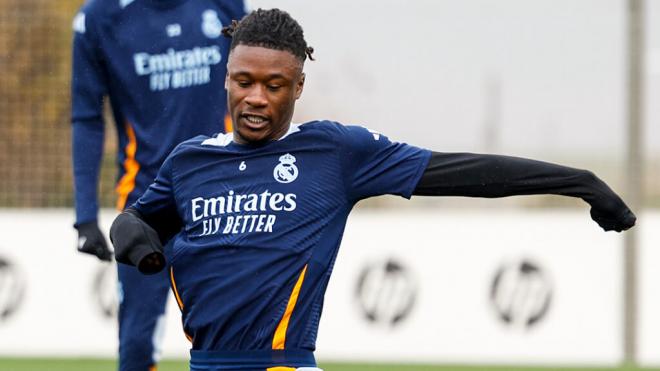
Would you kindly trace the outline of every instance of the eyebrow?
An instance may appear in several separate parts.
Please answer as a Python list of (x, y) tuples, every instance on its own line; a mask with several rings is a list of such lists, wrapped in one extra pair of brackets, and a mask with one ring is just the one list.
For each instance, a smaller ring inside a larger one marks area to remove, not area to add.
[[(288, 80), (287, 77), (279, 73), (272, 73), (274, 74), (267, 75), (267, 80), (280, 79)], [(239, 72), (230, 73), (230, 76), (242, 76), (240, 75), (252, 76), (252, 74), (246, 71), (237, 71)]]

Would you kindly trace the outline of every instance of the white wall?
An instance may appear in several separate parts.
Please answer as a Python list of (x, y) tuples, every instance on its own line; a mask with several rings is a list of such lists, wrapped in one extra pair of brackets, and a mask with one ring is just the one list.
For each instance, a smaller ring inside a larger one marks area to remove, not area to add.
[(639, 271), (638, 276), (639, 282), (638, 293), (639, 297), (638, 358), (642, 364), (660, 366), (660, 213), (656, 212), (641, 219), (639, 223), (639, 239), (641, 247), (638, 260)]
[[(350, 219), (334, 278), (331, 284), (319, 340), (320, 354), (333, 358), (484, 363), (573, 363), (614, 364), (620, 360), (621, 277), (620, 260), (622, 239), (620, 235), (601, 232), (585, 212), (491, 212), (446, 210), (441, 212), (399, 214), (389, 213), (359, 214)], [(366, 322), (355, 304), (355, 282), (364, 266), (392, 258), (408, 268), (412, 287), (417, 289), (416, 303), (408, 318), (395, 326)], [(503, 265), (513, 270), (499, 289), (498, 302), (513, 309), (513, 322), (508, 324), (499, 319), (491, 298), (494, 277)], [(551, 296), (547, 312), (535, 325), (525, 326), (525, 320), (540, 312), (547, 294)], [(541, 270), (527, 275), (519, 274), (520, 261), (527, 261)]]
[[(356, 211), (350, 218), (329, 290), (319, 334), (317, 357), (321, 360), (368, 360), (410, 362), (569, 364), (616, 364), (622, 359), (622, 238), (620, 234), (602, 232), (584, 211), (493, 211), (452, 209), (434, 212)], [(0, 210), (0, 355), (113, 356), (117, 345), (115, 318), (104, 316), (99, 301), (112, 310), (115, 298), (114, 267), (76, 253), (71, 211), (38, 211)], [(660, 213), (645, 213), (639, 222), (642, 244), (640, 263), (641, 292), (640, 359), (646, 364), (660, 365), (660, 274), (657, 269), (660, 254), (652, 248), (660, 242)], [(164, 349), (166, 357), (187, 357), (188, 344), (181, 331), (178, 307), (171, 301)], [(509, 324), (500, 318), (492, 295), (500, 307), (512, 314)], [(104, 212), (101, 220), (107, 228), (115, 213)], [(106, 282), (97, 286), (95, 276), (106, 269)], [(493, 280), (501, 270), (500, 285), (493, 289)], [(525, 321), (536, 316), (540, 317), (530, 326)], [(366, 319), (365, 310), (371, 312), (373, 320)], [(527, 262), (525, 272), (520, 271), (522, 261)]]

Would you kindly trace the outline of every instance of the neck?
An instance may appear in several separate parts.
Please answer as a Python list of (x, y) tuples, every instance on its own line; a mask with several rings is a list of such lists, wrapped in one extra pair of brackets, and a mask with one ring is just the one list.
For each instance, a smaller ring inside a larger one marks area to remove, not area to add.
[(292, 130), (291, 124), (289, 119), (289, 124), (283, 127), (281, 131), (267, 138), (261, 140), (253, 141), (248, 140), (241, 136), (237, 130), (232, 133), (232, 138), (233, 142), (243, 145), (254, 146), (258, 146), (266, 144), (275, 141), (279, 140), (288, 135)]

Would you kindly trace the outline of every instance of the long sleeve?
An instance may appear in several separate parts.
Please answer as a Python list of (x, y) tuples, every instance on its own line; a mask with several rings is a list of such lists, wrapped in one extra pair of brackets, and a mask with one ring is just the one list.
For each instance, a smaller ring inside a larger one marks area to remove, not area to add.
[(74, 184), (74, 194), (76, 213), (76, 225), (91, 221), (96, 220), (98, 209), (98, 182), (104, 141), (103, 102), (107, 87), (105, 75), (99, 56), (98, 46), (94, 36), (89, 17), (82, 10), (74, 20), (74, 29), (71, 91), (72, 103), (72, 153)]
[(606, 230), (625, 230), (635, 224), (635, 216), (617, 194), (606, 184), (591, 172), (550, 163), (515, 157), (466, 153), (441, 153), (434, 152), (412, 195), (431, 196), (459, 196), (493, 198), (519, 195), (552, 194), (581, 198), (592, 206), (591, 217)]
[(493, 198), (520, 195), (545, 194), (553, 194), (577, 197), (594, 197), (595, 188), (586, 186), (596, 180), (591, 172), (540, 161), (506, 156), (465, 153), (443, 153), (433, 152), (428, 165), (414, 191), (413, 195), (442, 196), (460, 196)]

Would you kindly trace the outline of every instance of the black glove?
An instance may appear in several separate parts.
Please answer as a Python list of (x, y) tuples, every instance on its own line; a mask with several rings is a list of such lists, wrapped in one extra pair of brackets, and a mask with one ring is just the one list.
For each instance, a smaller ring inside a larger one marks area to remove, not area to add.
[(584, 199), (592, 206), (590, 212), (592, 219), (598, 223), (605, 231), (614, 231), (619, 232), (627, 230), (635, 225), (636, 217), (621, 198), (613, 191), (601, 180), (594, 176), (595, 187), (598, 191), (592, 196)]
[(117, 262), (134, 266), (143, 274), (154, 274), (159, 272), (165, 267), (166, 262), (161, 241), (156, 231), (144, 221), (136, 211), (129, 208), (118, 216), (113, 223), (110, 230), (110, 238), (115, 248)]
[(634, 214), (621, 199), (617, 196), (617, 200), (612, 200), (609, 202), (598, 204), (592, 204), (590, 212), (592, 219), (598, 223), (605, 231), (609, 231), (613, 230), (619, 232), (627, 230), (635, 225), (636, 221), (636, 217)]
[(94, 255), (103, 261), (111, 261), (113, 254), (111, 250), (108, 247), (105, 237), (99, 228), (96, 221), (84, 223), (74, 226), (78, 231), (78, 244), (77, 248), (80, 252)]

